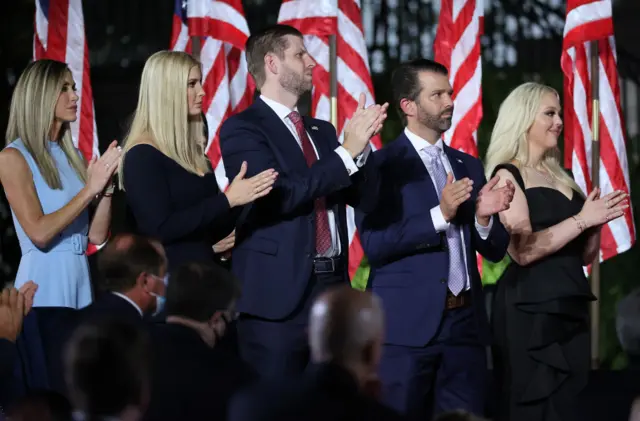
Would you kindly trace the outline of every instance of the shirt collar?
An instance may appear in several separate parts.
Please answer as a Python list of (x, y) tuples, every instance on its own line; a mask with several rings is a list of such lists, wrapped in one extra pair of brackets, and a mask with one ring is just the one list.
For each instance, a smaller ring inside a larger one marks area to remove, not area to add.
[(112, 291), (112, 295), (113, 294), (123, 299), (128, 302), (139, 312), (141, 317), (143, 317), (143, 312), (142, 310), (135, 302), (125, 295), (118, 292)]
[(260, 99), (266, 103), (278, 116), (281, 120), (285, 120), (286, 117), (293, 111), (298, 111), (297, 106), (293, 108), (293, 110), (288, 107), (287, 106), (269, 98), (265, 97), (264, 95), (260, 95)]
[(444, 151), (444, 143), (442, 139), (443, 138), (439, 138), (435, 144), (433, 145), (426, 140), (420, 137), (411, 131), (407, 128), (405, 128), (404, 131), (405, 134), (415, 149), (419, 152), (427, 147), (433, 146), (437, 147), (442, 151)]

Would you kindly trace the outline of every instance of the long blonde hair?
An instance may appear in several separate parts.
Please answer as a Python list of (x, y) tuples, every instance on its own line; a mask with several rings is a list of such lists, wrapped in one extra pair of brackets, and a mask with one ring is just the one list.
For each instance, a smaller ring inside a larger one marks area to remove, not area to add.
[[(534, 122), (543, 96), (549, 93), (558, 95), (556, 90), (548, 86), (533, 82), (527, 82), (514, 89), (501, 104), (492, 133), (490, 142), (485, 159), (485, 169), (487, 178), (491, 177), (494, 170), (498, 165), (506, 163), (514, 163), (518, 166), (525, 166), (529, 161), (529, 152), (527, 134)], [(583, 192), (571, 177), (565, 172), (560, 163), (561, 154), (557, 147), (546, 151), (540, 163), (541, 167), (557, 181), (570, 187), (584, 196)]]
[(66, 74), (70, 72), (66, 64), (61, 62), (47, 59), (42, 59), (30, 63), (21, 75), (16, 85), (11, 101), (9, 119), (6, 134), (6, 141), (7, 145), (20, 138), (35, 162), (43, 178), (49, 187), (53, 189), (62, 189), (62, 184), (56, 164), (48, 149), (48, 140), (57, 141), (61, 147), (68, 161), (83, 183), (86, 182), (86, 169), (84, 160), (78, 152), (73, 143), (69, 123), (63, 123), (60, 130), (59, 139), (50, 139), (50, 134), (55, 118), (55, 108), (62, 91)]
[(200, 63), (188, 53), (173, 51), (161, 51), (154, 54), (146, 61), (142, 75), (138, 101), (129, 132), (124, 142), (123, 157), (119, 170), (120, 189), (124, 189), (124, 167), (125, 157), (128, 151), (146, 138), (150, 138), (157, 149), (189, 172), (200, 175), (209, 172), (209, 169), (202, 145), (203, 127), (202, 117), (190, 117), (188, 111), (187, 90), (190, 70), (195, 67), (200, 67)]

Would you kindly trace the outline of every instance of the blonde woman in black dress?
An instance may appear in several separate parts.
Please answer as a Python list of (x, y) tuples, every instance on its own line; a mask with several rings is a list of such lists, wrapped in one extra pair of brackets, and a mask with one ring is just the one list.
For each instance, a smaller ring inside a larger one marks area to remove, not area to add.
[(562, 130), (561, 110), (558, 93), (552, 88), (535, 83), (525, 83), (514, 90), (501, 105), (486, 158), (487, 176), (500, 175), (500, 186), (510, 179), (517, 187), (510, 208), (500, 213), (500, 218), (511, 237), (508, 253), (512, 261), (498, 282), (492, 317), (495, 345), (493, 351), (495, 371), (500, 388), (498, 396), (500, 407), (499, 420), (550, 421), (571, 419), (574, 398), (586, 384), (589, 370), (589, 302), (594, 300), (582, 267), (592, 262), (599, 252), (599, 233), (605, 223), (621, 216), (628, 207), (627, 194), (618, 190), (602, 197), (597, 187), (586, 197), (561, 167), (557, 142)]

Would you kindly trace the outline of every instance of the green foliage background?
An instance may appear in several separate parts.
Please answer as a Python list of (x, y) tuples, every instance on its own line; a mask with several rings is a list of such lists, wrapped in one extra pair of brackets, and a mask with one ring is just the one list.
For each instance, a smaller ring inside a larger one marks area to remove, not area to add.
[[(602, 368), (622, 369), (626, 364), (626, 357), (619, 344), (616, 336), (615, 323), (616, 306), (618, 301), (640, 285), (637, 274), (640, 252), (635, 245), (632, 249), (603, 263), (601, 267), (600, 316), (600, 359)], [(478, 134), (480, 156), (483, 157), (489, 143), (492, 128), (501, 103), (511, 90), (523, 82), (535, 79), (553, 87), (562, 95), (563, 76), (559, 68), (537, 75), (526, 74), (519, 66), (511, 68), (495, 68), (486, 64), (483, 68), (483, 118)], [(495, 284), (509, 263), (508, 256), (503, 261), (493, 264), (484, 259), (482, 280), (483, 284)], [(383, 143), (388, 143), (397, 137), (403, 128), (396, 113), (391, 111), (382, 133)], [(629, 159), (631, 183), (632, 204), (640, 200), (640, 185), (639, 168)], [(360, 289), (366, 288), (369, 272), (368, 262), (365, 257), (352, 283), (354, 287)], [(389, 82), (379, 77), (374, 83), (378, 102), (390, 101)], [(634, 208), (635, 225), (638, 226), (638, 211)], [(628, 145), (634, 143), (628, 138)]]

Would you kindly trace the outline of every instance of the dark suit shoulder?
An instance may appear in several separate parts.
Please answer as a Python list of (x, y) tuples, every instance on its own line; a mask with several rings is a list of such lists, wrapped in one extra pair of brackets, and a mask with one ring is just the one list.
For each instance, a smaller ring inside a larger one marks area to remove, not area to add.
[(252, 386), (237, 394), (234, 398), (230, 408), (230, 421), (277, 421), (291, 421), (303, 419), (310, 421), (331, 419), (335, 421), (350, 421), (354, 419), (379, 420), (401, 420), (401, 416), (391, 409), (372, 399), (357, 392), (349, 382), (345, 382), (343, 376), (335, 371), (318, 376), (306, 374), (298, 377), (279, 382), (263, 382)]
[(482, 163), (480, 159), (471, 155), (467, 153), (448, 146), (447, 145), (448, 151), (449, 149), (451, 155), (455, 158), (462, 159), (465, 164), (470, 163), (478, 164), (482, 165)]

